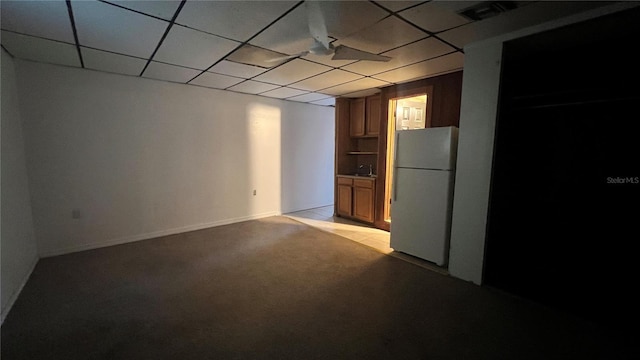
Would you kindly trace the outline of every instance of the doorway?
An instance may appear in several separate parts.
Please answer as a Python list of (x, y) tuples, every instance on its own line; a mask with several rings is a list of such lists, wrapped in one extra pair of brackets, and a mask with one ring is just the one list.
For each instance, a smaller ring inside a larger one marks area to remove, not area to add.
[[(620, 13), (507, 42), (504, 46), (499, 114), (497, 119), (483, 283), (612, 328), (626, 329), (640, 318), (637, 305), (640, 298), (629, 284), (637, 282), (637, 258), (632, 234), (637, 233), (638, 205), (640, 198), (637, 135), (640, 128), (635, 114), (640, 97), (637, 84), (640, 74), (633, 58), (608, 56), (638, 37), (640, 30), (637, 20), (640, 10)], [(609, 69), (604, 73), (593, 69)]]
[(428, 99), (427, 93), (389, 99), (388, 114), (387, 145), (386, 160), (385, 183), (384, 220), (387, 223), (391, 223), (393, 185), (396, 131), (404, 131), (429, 127), (429, 119), (427, 111)]

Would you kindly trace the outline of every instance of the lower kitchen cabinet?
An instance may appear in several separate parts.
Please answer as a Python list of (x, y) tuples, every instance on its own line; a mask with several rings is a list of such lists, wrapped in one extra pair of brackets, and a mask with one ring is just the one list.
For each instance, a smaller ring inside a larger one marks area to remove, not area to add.
[(375, 178), (370, 178), (365, 179), (361, 178), (355, 178), (348, 176), (338, 176), (337, 181), (338, 185), (337, 202), (336, 206), (337, 210), (337, 215), (352, 218), (372, 224), (374, 220)]
[(355, 180), (353, 190), (353, 216), (357, 219), (372, 223), (374, 220), (374, 191), (373, 180)]
[(338, 194), (337, 214), (343, 216), (352, 216), (352, 186), (348, 185), (338, 185)]

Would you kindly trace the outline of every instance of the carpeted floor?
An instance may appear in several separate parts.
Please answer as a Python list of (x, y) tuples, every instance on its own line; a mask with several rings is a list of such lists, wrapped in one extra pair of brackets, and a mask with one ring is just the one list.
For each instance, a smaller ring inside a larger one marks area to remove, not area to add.
[(2, 327), (2, 359), (421, 359), (615, 359), (632, 358), (626, 342), (590, 324), (536, 304), (439, 274), (284, 217), (272, 217), (177, 235), (43, 259), (39, 263)]

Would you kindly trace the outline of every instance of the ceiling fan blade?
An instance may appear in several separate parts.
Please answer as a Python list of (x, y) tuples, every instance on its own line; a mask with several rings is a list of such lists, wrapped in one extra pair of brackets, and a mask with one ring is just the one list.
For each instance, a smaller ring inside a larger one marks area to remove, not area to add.
[(309, 30), (311, 35), (315, 40), (323, 45), (326, 49), (330, 48), (329, 42), (330, 44), (329, 38), (326, 27), (324, 18), (319, 4), (317, 1), (306, 1), (305, 4), (307, 8)]
[(338, 45), (335, 49), (335, 53), (331, 60), (356, 60), (377, 61), (381, 61), (385, 62), (391, 60), (391, 57), (383, 56), (356, 49), (343, 45)]
[(289, 59), (304, 56), (310, 53), (308, 52), (310, 51), (305, 51), (297, 54), (280, 57), (274, 58), (272, 58), (265, 61), (271, 63), (275, 62), (278, 62)]

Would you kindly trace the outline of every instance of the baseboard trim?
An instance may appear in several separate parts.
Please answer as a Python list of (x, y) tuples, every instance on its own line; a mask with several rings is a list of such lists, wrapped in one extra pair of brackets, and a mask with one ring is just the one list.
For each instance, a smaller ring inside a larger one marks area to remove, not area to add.
[(36, 257), (30, 266), (29, 270), (23, 278), (19, 286), (13, 293), (5, 307), (2, 309), (0, 317), (0, 325), (3, 324), (6, 317), (12, 308), (15, 302), (29, 279), (35, 268), (40, 258)]
[(91, 243), (45, 251), (40, 254), (41, 258), (56, 256), (82, 251), (111, 246), (150, 239), (154, 238), (214, 227), (263, 218), (273, 216), (280, 216), (281, 212), (269, 212), (259, 214), (227, 219), (206, 223), (191, 225), (183, 227), (152, 232), (108, 240), (95, 243)]

